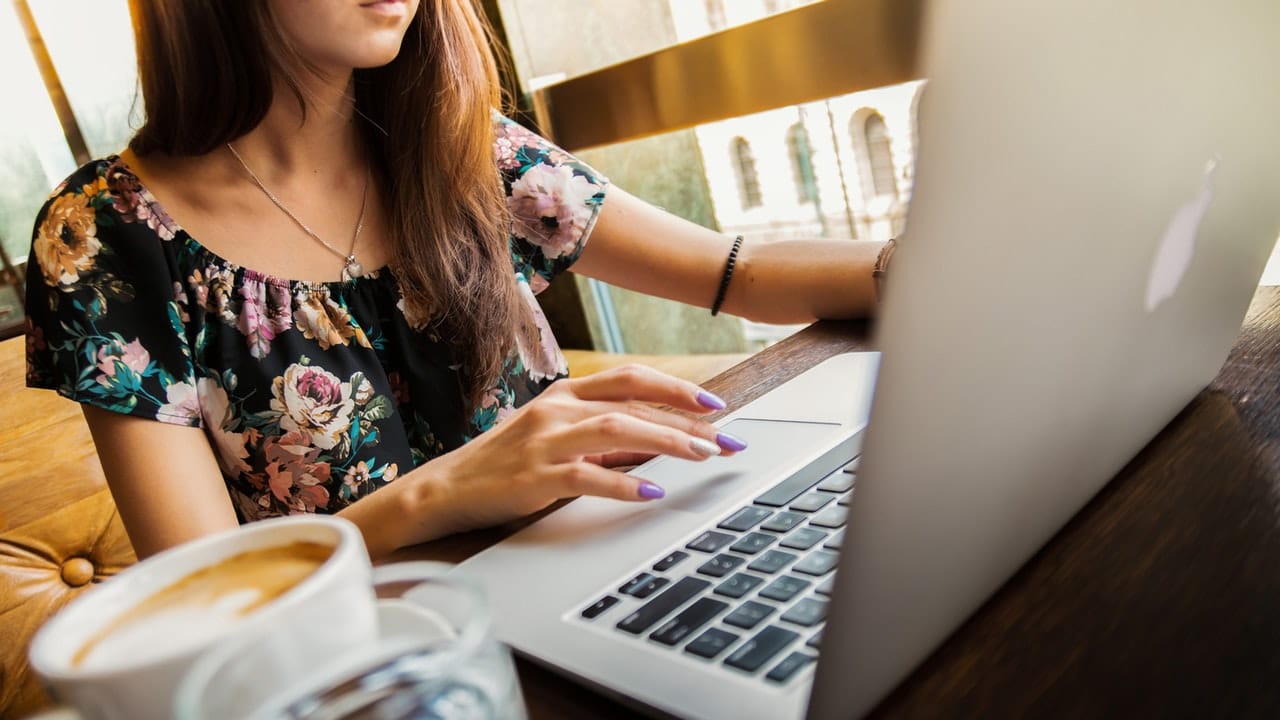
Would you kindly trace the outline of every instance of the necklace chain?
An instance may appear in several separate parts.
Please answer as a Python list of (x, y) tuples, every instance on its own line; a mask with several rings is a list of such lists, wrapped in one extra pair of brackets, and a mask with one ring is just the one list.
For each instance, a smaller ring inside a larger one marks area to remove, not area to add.
[(367, 203), (367, 194), (370, 172), (366, 169), (366, 174), (360, 211), (353, 234), (350, 251), (345, 254), (322, 238), (300, 219), (275, 195), (269, 190), (243, 159), (233, 146), (228, 142), (226, 146), (255, 184), (277, 208), (284, 212), (301, 230), (344, 261), (342, 272), (342, 279), (347, 280), (363, 275), (364, 271), (363, 267), (356, 259), (355, 252), (357, 243), (363, 227)]

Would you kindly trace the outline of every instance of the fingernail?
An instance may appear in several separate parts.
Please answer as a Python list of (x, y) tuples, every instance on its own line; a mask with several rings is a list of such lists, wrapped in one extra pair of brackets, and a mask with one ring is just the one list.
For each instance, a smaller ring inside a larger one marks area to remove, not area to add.
[(704, 390), (700, 390), (696, 399), (699, 404), (711, 410), (722, 410), (726, 408), (726, 403), (718, 396)]
[(720, 448), (726, 450), (735, 452), (747, 449), (747, 443), (733, 435), (721, 432), (717, 434), (716, 441)]
[(642, 481), (638, 487), (638, 493), (641, 498), (646, 499), (659, 499), (665, 497), (665, 490), (661, 487), (649, 481)]
[(722, 452), (720, 446), (703, 438), (695, 437), (690, 440), (690, 447), (694, 453), (704, 457), (709, 457), (718, 455)]

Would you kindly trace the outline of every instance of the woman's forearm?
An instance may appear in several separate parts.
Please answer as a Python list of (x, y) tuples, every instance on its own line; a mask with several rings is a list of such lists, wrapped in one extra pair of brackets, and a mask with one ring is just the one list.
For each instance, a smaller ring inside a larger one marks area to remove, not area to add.
[(841, 240), (798, 240), (772, 243), (749, 243), (742, 247), (722, 310), (754, 321), (776, 323), (793, 323), (824, 319), (864, 317), (873, 314), (877, 302), (872, 270), (884, 243)]
[(434, 463), (427, 463), (398, 478), (386, 486), (341, 510), (337, 515), (355, 523), (363, 535), (370, 557), (376, 560), (400, 548), (432, 540), (456, 531), (446, 523), (447, 514), (440, 484), (434, 476), (438, 470)]

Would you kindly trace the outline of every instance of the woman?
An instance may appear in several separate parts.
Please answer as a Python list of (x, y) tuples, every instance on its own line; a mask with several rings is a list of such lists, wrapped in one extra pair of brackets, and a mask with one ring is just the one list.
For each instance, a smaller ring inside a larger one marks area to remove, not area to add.
[(525, 515), (564, 497), (589, 494), (636, 501), (660, 498), (663, 489), (609, 468), (658, 453), (694, 460), (744, 449), (741, 442), (701, 420), (652, 408), (658, 403), (691, 413), (710, 413), (724, 404), (691, 383), (635, 366), (572, 381), (533, 295), (566, 268), (624, 287), (765, 321), (788, 322), (866, 314), (874, 307), (873, 271), (880, 245), (832, 241), (747, 247), (639, 202), (558, 148), (491, 112), (501, 101), (485, 30), (470, 0), (270, 0), (260, 3), (172, 0), (132, 3), (147, 120), (124, 153), (82, 167), (54, 194), (37, 219), (29, 278), (28, 384), (55, 389), (82, 404), (114, 497), (138, 556), (261, 517), (301, 511), (336, 512), (359, 525), (372, 554)]

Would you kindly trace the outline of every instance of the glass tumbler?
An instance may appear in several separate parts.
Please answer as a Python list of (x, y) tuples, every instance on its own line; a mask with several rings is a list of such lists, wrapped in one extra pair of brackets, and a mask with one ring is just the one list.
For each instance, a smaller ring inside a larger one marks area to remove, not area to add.
[(523, 720), (527, 717), (509, 650), (493, 637), (488, 605), (480, 586), (464, 577), (447, 572), (447, 564), (408, 561), (374, 568), (374, 580), (378, 601), (379, 636), (376, 641), (349, 651), (336, 658), (318, 658), (314, 668), (283, 667), (273, 660), (271, 635), (250, 637), (215, 648), (196, 662), (179, 687), (174, 714), (180, 720), (278, 720)]

